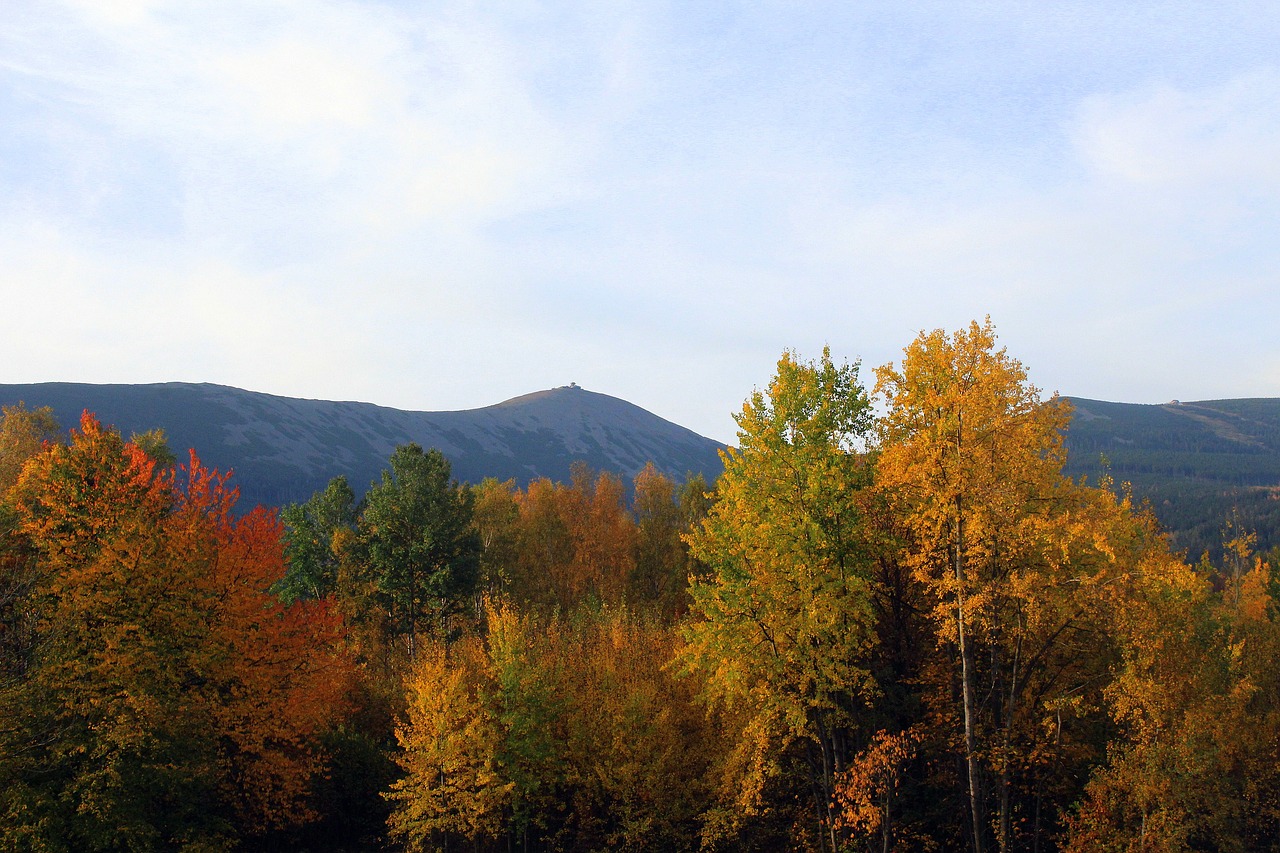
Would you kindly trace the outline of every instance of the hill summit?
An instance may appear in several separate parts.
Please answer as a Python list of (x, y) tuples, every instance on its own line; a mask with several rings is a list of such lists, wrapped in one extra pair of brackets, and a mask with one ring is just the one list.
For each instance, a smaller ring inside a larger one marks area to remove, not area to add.
[(116, 384), (40, 383), (0, 385), (0, 404), (51, 407), (64, 428), (75, 426), (86, 409), (127, 435), (162, 427), (180, 458), (192, 447), (207, 465), (234, 472), (245, 503), (282, 504), (304, 500), (338, 474), (345, 475), (358, 493), (379, 476), (395, 446), (412, 442), (444, 452), (459, 480), (475, 483), (487, 477), (516, 480), (522, 486), (541, 476), (567, 482), (574, 461), (630, 479), (649, 462), (678, 481), (695, 472), (712, 482), (721, 472), (720, 444), (625, 401), (572, 384), (529, 394), (479, 409), (435, 412), (406, 411), (359, 402), (333, 402), (283, 397), (212, 384), (174, 383), (130, 385)]

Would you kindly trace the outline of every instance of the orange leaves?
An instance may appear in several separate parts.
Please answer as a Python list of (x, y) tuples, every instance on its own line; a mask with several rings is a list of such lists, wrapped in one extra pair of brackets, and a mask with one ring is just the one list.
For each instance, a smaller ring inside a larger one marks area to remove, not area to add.
[(155, 462), (132, 444), (126, 444), (116, 432), (106, 429), (86, 411), (78, 431), (72, 429), (70, 445), (53, 445), (26, 464), (10, 497), (21, 521), (20, 531), (37, 543), (46, 558), (67, 566), (88, 561), (107, 539), (132, 528), (154, 523), (166, 510), (170, 501), (168, 479), (155, 475)]
[(210, 611), (190, 616), (208, 621), (209, 638), (202, 666), (212, 691), (208, 711), (222, 746), (223, 794), (234, 805), (241, 825), (256, 831), (297, 823), (310, 814), (305, 801), (310, 779), (321, 767), (315, 744), (318, 734), (340, 714), (353, 674), (350, 664), (337, 649), (342, 625), (327, 600), (302, 602), (286, 607), (269, 591), (285, 574), (281, 524), (275, 512), (258, 507), (238, 519), (232, 513), (238, 493), (226, 487), (226, 476), (203, 467), (193, 451), (173, 515), (168, 519), (171, 549), (183, 555), (198, 571), (194, 580), (209, 592)]
[(884, 830), (891, 817), (891, 808), (907, 764), (914, 756), (920, 741), (919, 733), (912, 731), (892, 735), (880, 730), (872, 738), (868, 747), (853, 757), (837, 781), (835, 797), (839, 810), (837, 825), (847, 830), (856, 838), (867, 839)]
[(570, 486), (545, 479), (533, 480), (523, 492), (510, 485), (492, 484), (481, 490), (482, 502), (477, 520), (482, 538), (511, 561), (511, 565), (489, 569), (501, 573), (512, 598), (546, 610), (571, 608), (584, 599), (608, 602), (620, 602), (635, 571), (637, 531), (635, 522), (625, 507), (623, 485), (616, 476), (604, 473), (593, 479), (581, 468)]
[[(280, 523), (274, 514), (259, 508), (239, 519), (223, 519), (215, 528), (217, 555), (213, 577), (219, 606), (213, 618), (211, 643), (221, 654), (213, 670), (221, 697), (212, 710), (218, 731), (229, 746), (226, 757), (230, 770), (224, 791), (237, 802), (243, 823), (258, 830), (295, 823), (310, 814), (305, 801), (310, 779), (321, 767), (315, 739), (343, 711), (343, 699), (354, 675), (337, 646), (342, 625), (327, 600), (300, 602), (286, 608), (268, 590), (284, 573)], [(219, 496), (215, 489), (211, 497), (217, 507)]]
[[(65, 786), (44, 792), (44, 801), (96, 803), (57, 825), (71, 846), (95, 847), (100, 833), (134, 834), (162, 847), (185, 840), (219, 838), (232, 823), (248, 834), (292, 823), (306, 817), (305, 794), (318, 765), (315, 738), (341, 708), (350, 665), (335, 651), (339, 625), (325, 603), (286, 609), (268, 591), (284, 572), (280, 525), (274, 514), (260, 509), (238, 518), (232, 513), (237, 495), (221, 475), (202, 466), (193, 453), (178, 483), (170, 472), (157, 473), (154, 459), (86, 414), (68, 445), (53, 445), (28, 463), (11, 497), (22, 530), (38, 554), (44, 571), (30, 598), (41, 614), (39, 643), (20, 700), (33, 725), (57, 732), (42, 760), (53, 771), (32, 784)], [(184, 802), (191, 799), (206, 806), (192, 812)], [(211, 790), (220, 792), (220, 806), (208, 799)]]

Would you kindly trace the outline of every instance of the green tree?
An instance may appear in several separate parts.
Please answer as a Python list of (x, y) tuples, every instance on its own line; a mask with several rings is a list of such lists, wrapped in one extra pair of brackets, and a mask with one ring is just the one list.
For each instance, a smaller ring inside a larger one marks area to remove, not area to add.
[(286, 527), (285, 550), (289, 569), (277, 592), (287, 602), (302, 599), (317, 599), (332, 594), (337, 586), (340, 566), (343, 556), (341, 546), (356, 529), (357, 509), (355, 494), (343, 475), (332, 479), (323, 491), (315, 493), (306, 503), (289, 505), (282, 510), (281, 518)]
[(797, 741), (811, 752), (813, 805), (832, 849), (838, 844), (831, 806), (836, 776), (844, 766), (860, 713), (876, 690), (867, 665), (875, 641), (870, 589), (872, 554), (868, 552), (861, 504), (871, 482), (871, 468), (862, 447), (872, 425), (870, 402), (858, 380), (857, 365), (835, 366), (826, 350), (820, 362), (802, 363), (786, 352), (766, 392), (755, 392), (737, 416), (740, 447), (724, 452), (725, 469), (711, 513), (689, 539), (693, 555), (707, 566), (706, 576), (694, 582), (684, 665), (705, 672), (711, 693), (731, 706), (752, 709), (740, 751), (750, 755), (729, 808), (743, 814), (757, 808), (766, 779), (777, 772), (777, 751)]
[(418, 633), (425, 632), (448, 636), (451, 618), (467, 605), (477, 580), (480, 542), (472, 524), (472, 494), (451, 478), (451, 466), (439, 450), (425, 451), (415, 443), (397, 447), (390, 459), (390, 468), (368, 492), (359, 521), (359, 533), (369, 569), (376, 581), (376, 597), (389, 615), (393, 633), (406, 637), (410, 659), (415, 658)]
[(163, 468), (173, 467), (177, 464), (178, 460), (176, 455), (170, 447), (166, 433), (162, 428), (155, 428), (145, 432), (131, 434), (130, 443), (136, 446)]

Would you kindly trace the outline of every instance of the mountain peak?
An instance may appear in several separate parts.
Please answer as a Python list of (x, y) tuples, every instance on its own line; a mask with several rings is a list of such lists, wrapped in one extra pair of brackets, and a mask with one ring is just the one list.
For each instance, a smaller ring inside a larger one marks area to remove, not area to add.
[(378, 477), (395, 446), (412, 442), (444, 452), (459, 480), (476, 483), (488, 476), (524, 484), (541, 477), (567, 482), (575, 460), (629, 479), (650, 462), (676, 480), (697, 472), (711, 482), (720, 474), (719, 444), (620, 399), (571, 384), (532, 393), (479, 409), (443, 412), (410, 412), (363, 403), (295, 399), (208, 384), (106, 385), (51, 383), (0, 386), (0, 405), (24, 401), (30, 407), (51, 406), (63, 427), (74, 425), (85, 408), (126, 435), (163, 427), (180, 459), (193, 447), (208, 465), (234, 471), (246, 503), (280, 504), (304, 500), (335, 476), (344, 474), (357, 491)]

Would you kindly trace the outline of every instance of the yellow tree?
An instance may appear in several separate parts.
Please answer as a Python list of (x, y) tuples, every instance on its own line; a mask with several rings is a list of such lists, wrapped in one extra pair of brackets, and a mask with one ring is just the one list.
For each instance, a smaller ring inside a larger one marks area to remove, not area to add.
[(697, 700), (698, 681), (681, 677), (667, 666), (679, 647), (678, 631), (652, 615), (620, 607), (581, 608), (567, 620), (555, 653), (564, 663), (556, 670), (560, 694), (571, 697), (564, 710), (566, 784), (574, 805), (569, 821), (577, 849), (688, 850), (696, 848), (700, 814), (711, 800), (714, 782), (709, 772), (713, 756), (723, 744), (714, 716), (708, 716)]
[(707, 566), (707, 576), (693, 583), (684, 664), (705, 674), (712, 695), (751, 714), (741, 746), (745, 776), (738, 784), (738, 815), (757, 806), (765, 778), (776, 773), (777, 751), (793, 743), (811, 752), (813, 806), (831, 848), (838, 846), (831, 806), (835, 780), (847, 760), (859, 713), (875, 690), (866, 661), (875, 641), (870, 589), (871, 562), (861, 502), (870, 483), (870, 467), (861, 446), (871, 427), (870, 403), (853, 365), (836, 366), (826, 350), (819, 362), (805, 363), (786, 352), (766, 392), (755, 392), (737, 416), (740, 447), (724, 452), (725, 471), (708, 517), (690, 537), (691, 552)]
[(1103, 765), (1093, 774), (1081, 803), (1068, 823), (1067, 851), (1275, 850), (1280, 826), (1280, 678), (1275, 662), (1280, 652), (1280, 615), (1270, 566), (1250, 554), (1250, 535), (1242, 534), (1227, 542), (1221, 591), (1215, 591), (1210, 566), (1191, 567), (1165, 553), (1155, 553), (1134, 580), (1127, 607), (1116, 612), (1115, 629), (1123, 651), (1106, 694), (1118, 734)]
[(29, 410), (21, 403), (16, 406), (0, 406), (0, 496), (5, 493), (16, 484), (23, 466), (28, 460), (42, 450), (45, 443), (53, 441), (57, 436), (59, 428), (51, 408), (45, 407)]
[(687, 605), (688, 546), (681, 537), (689, 529), (677, 499), (676, 484), (649, 463), (634, 478), (634, 509), (636, 517), (636, 550), (635, 567), (628, 585), (628, 602), (648, 607), (670, 618), (680, 615)]
[(472, 489), (474, 496), (473, 521), (481, 542), (480, 577), (474, 603), (477, 619), (483, 616), (483, 602), (486, 597), (495, 598), (504, 594), (510, 583), (512, 568), (518, 563), (519, 551), (517, 547), (521, 517), (516, 495), (517, 489), (513, 480), (501, 481), (488, 477)]
[(711, 757), (724, 740), (697, 700), (698, 681), (681, 677), (667, 666), (679, 641), (674, 627), (622, 607), (581, 607), (568, 616), (552, 615), (537, 619), (489, 601), (486, 615), (487, 637), (468, 637), (447, 647), (435, 642), (420, 658), (410, 679), (407, 721), (397, 728), (404, 777), (392, 786), (390, 832), (409, 849), (447, 849), (459, 839), (495, 847), (505, 833), (508, 846), (571, 849), (695, 850), (700, 815), (709, 798)]
[(1043, 721), (1054, 701), (1064, 701), (1105, 671), (1106, 639), (1096, 628), (1109, 584), (1132, 568), (1132, 556), (1115, 543), (1127, 537), (1129, 509), (1104, 491), (1084, 488), (1062, 478), (1062, 433), (1070, 419), (1067, 405), (1055, 398), (1044, 402), (1019, 362), (997, 347), (990, 320), (949, 335), (940, 330), (921, 334), (905, 350), (901, 369), (889, 364), (878, 369), (876, 391), (885, 395), (888, 411), (880, 425), (879, 484), (893, 502), (910, 534), (907, 560), (936, 603), (933, 614), (940, 645), (955, 649), (971, 843), (981, 853), (990, 836), (988, 817), (994, 800), (996, 842), (1009, 850), (1016, 832), (1013, 787), (1016, 773), (1045, 758)]
[(411, 850), (425, 850), (455, 834), (477, 842), (497, 839), (504, 828), (504, 818), (513, 795), (514, 783), (504, 780), (498, 758), (503, 736), (491, 698), (495, 689), (488, 675), (489, 659), (482, 639), (470, 636), (448, 647), (441, 643), (431, 644), (420, 657), (408, 682), (408, 718), (395, 732), (403, 750), (398, 760), (405, 773), (387, 795), (394, 807), (389, 823), (390, 835)]

